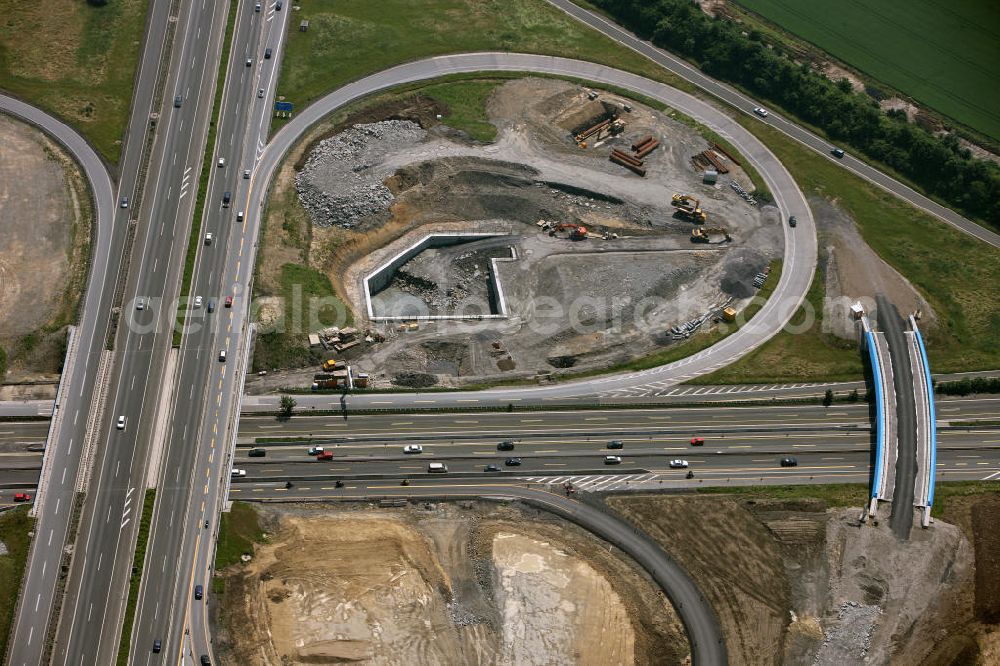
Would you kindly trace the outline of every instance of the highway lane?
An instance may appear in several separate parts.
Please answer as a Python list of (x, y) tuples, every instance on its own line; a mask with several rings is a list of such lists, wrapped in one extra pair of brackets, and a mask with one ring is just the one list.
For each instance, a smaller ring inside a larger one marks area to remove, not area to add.
[[(784, 166), (758, 139), (724, 113), (697, 98), (660, 83), (602, 65), (555, 57), (505, 53), (477, 53), (435, 57), (400, 65), (349, 84), (313, 103), (289, 122), (273, 138), (262, 155), (260, 170), (263, 181), (270, 182), (284, 156), (310, 126), (342, 105), (385, 88), (455, 73), (502, 71), (535, 72), (576, 77), (631, 90), (664, 103), (698, 120), (729, 140), (758, 171), (773, 194), (782, 219), (794, 214), (800, 221), (796, 230), (781, 222), (785, 246), (782, 274), (776, 289), (758, 314), (742, 328), (709, 348), (678, 361), (647, 370), (544, 386), (486, 390), (477, 392), (443, 392), (431, 394), (438, 404), (460, 405), (462, 401), (499, 405), (518, 400), (591, 396), (614, 390), (654, 382), (675, 384), (729, 364), (778, 333), (802, 301), (814, 274), (817, 252), (814, 219), (802, 193)], [(375, 394), (353, 394), (343, 399), (352, 407), (370, 406), (386, 399)], [(418, 405), (428, 396), (392, 394), (396, 405)], [(248, 214), (253, 219), (259, 218), (263, 200), (252, 200)]]
[[(539, 486), (599, 476), (607, 477), (610, 482), (604, 490), (617, 489), (628, 479), (634, 486), (637, 474), (644, 477), (637, 487), (652, 489), (665, 489), (720, 485), (868, 483), (871, 468), (868, 450), (815, 451), (798, 449), (783, 455), (758, 451), (728, 452), (722, 455), (689, 452), (660, 455), (611, 451), (623, 456), (623, 464), (605, 466), (600, 461), (605, 453), (601, 451), (569, 460), (554, 456), (522, 457), (522, 467), (506, 467), (500, 455), (475, 461), (439, 456), (432, 459), (447, 464), (448, 474), (426, 473), (426, 463), (417, 466), (408, 461), (385, 460), (353, 465), (351, 472), (331, 472), (319, 463), (288, 464), (276, 461), (270, 465), (282, 467), (282, 473), (235, 478), (230, 491), (233, 500), (288, 499), (299, 497), (334, 499), (356, 498), (359, 491), (386, 494), (405, 489), (399, 482), (405, 477), (412, 486), (470, 486), (478, 484)], [(942, 480), (978, 480), (1000, 472), (1000, 449), (995, 446), (989, 449), (947, 448), (940, 450), (937, 473)], [(673, 459), (686, 460), (689, 466), (685, 469), (671, 469), (668, 462)], [(795, 458), (797, 467), (782, 467), (779, 460), (788, 455)], [(488, 463), (499, 464), (501, 472), (485, 472), (484, 467)], [(694, 473), (693, 479), (685, 478), (688, 470)], [(339, 488), (334, 484), (340, 478), (344, 485)], [(293, 482), (292, 488), (286, 488), (286, 479)], [(612, 477), (622, 480), (617, 485)]]
[[(252, 196), (260, 196), (254, 174), (256, 160), (267, 135), (287, 11), (276, 13), (273, 2), (265, 3), (260, 13), (253, 11), (253, 2), (240, 2), (223, 90), (212, 162), (223, 159), (225, 167), (214, 167), (208, 185), (202, 233), (212, 232), (213, 243), (200, 245), (191, 293), (217, 301), (216, 312), (206, 315), (184, 335), (176, 377), (174, 404), (167, 434), (168, 445), (162, 465), (152, 533), (147, 556), (148, 574), (143, 578), (130, 662), (143, 664), (154, 658), (148, 648), (156, 638), (163, 642), (163, 654), (155, 658), (170, 661), (211, 653), (204, 603), (192, 600), (193, 579), (207, 580), (214, 551), (214, 535), (221, 499), (219, 481), (227, 474), (228, 436), (242, 377), (240, 345), (248, 304), (240, 285), (248, 285), (253, 267), (250, 254), (257, 231), (257, 220), (237, 218)], [(223, 192), (231, 192), (231, 206), (223, 207)], [(227, 296), (233, 296), (232, 308), (224, 305)], [(272, 50), (271, 58), (264, 58), (265, 47)], [(222, 349), (228, 355), (224, 363), (220, 357)]]
[(60, 385), (60, 398), (50, 434), (48, 484), (44, 487), (35, 530), (7, 653), (8, 664), (40, 664), (45, 656), (47, 627), (54, 618), (56, 585), (70, 522), (80, 462), (96, 380), (117, 283), (121, 256), (133, 211), (116, 206), (122, 195), (136, 203), (143, 147), (154, 102), (156, 72), (162, 55), (170, 2), (161, 0), (150, 4), (129, 121), (120, 158), (120, 176), (116, 189), (101, 159), (83, 138), (60, 122), (3, 96), (0, 107), (42, 127), (68, 149), (85, 171), (95, 206), (95, 225), (91, 240), (92, 254), (87, 286), (75, 335), (71, 337)]
[[(212, 101), (210, 93), (216, 62), (212, 56), (218, 49), (225, 10), (212, 3), (193, 3), (182, 7), (148, 174), (148, 195), (144, 198), (126, 286), (121, 322), (116, 341), (116, 354), (120, 361), (112, 370), (104, 419), (95, 425), (105, 445), (98, 448), (94, 472), (84, 509), (63, 612), (52, 661), (67, 664), (112, 663), (115, 659), (147, 477), (147, 466), (163, 366), (170, 343), (173, 298), (187, 239), (186, 228), (194, 206), (198, 169)], [(115, 421), (123, 415), (127, 422), (119, 429)], [(140, 298), (145, 306), (140, 312), (135, 304)], [(182, 97), (179, 108), (174, 102), (175, 94)]]
[[(766, 119), (755, 118), (778, 129), (796, 141), (811, 148), (835, 163), (967, 234), (996, 247), (1000, 247), (1000, 235), (964, 218), (950, 209), (935, 202), (864, 162), (848, 154), (839, 160), (832, 157), (831, 152), (836, 146), (772, 111)], [(637, 52), (746, 114), (753, 115), (753, 108), (766, 105), (753, 100), (734, 89), (707, 76), (687, 62), (639, 38), (600, 14), (583, 8), (570, 0), (546, 0), (579, 21), (601, 32), (612, 39)]]

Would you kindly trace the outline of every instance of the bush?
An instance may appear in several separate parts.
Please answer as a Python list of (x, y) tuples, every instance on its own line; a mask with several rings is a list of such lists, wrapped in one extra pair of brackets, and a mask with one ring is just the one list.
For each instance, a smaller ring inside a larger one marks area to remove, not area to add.
[(936, 383), (935, 392), (942, 395), (951, 395), (964, 396), (972, 394), (993, 394), (1000, 393), (1000, 377), (978, 377), (969, 379), (968, 378), (956, 381)]

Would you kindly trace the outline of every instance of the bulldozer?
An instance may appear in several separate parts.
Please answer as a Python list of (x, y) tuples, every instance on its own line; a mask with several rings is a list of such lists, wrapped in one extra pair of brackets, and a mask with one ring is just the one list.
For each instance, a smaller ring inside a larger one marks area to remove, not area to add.
[(678, 214), (691, 220), (696, 223), (702, 224), (706, 222), (707, 216), (704, 211), (700, 208), (700, 200), (695, 199), (689, 195), (674, 194), (670, 203), (678, 209)]
[(691, 241), (699, 243), (709, 243), (713, 242), (711, 237), (714, 235), (721, 235), (724, 239), (714, 242), (731, 242), (732, 238), (727, 229), (720, 227), (708, 227), (704, 228), (694, 228), (691, 233)]

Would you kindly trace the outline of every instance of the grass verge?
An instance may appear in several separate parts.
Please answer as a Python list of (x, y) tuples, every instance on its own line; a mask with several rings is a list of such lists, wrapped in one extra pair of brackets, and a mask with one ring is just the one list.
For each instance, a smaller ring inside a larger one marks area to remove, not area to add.
[(7, 554), (0, 557), (0, 654), (6, 654), (10, 631), (26, 564), (30, 543), (29, 535), (32, 530), (34, 522), (28, 515), (28, 507), (20, 507), (0, 514), (0, 540), (7, 549)]
[[(694, 86), (608, 38), (576, 21), (547, 3), (536, 0), (428, 0), (418, 3), (407, 0), (311, 0), (290, 24), (279, 82), (279, 95), (300, 106), (306, 106), (328, 92), (352, 81), (401, 63), (449, 53), (496, 51), (533, 53), (574, 58), (612, 65), (693, 92)], [(310, 20), (308, 31), (300, 33), (298, 26), (301, 19)]]
[(826, 502), (829, 507), (863, 506), (867, 504), (870, 494), (867, 484), (817, 484), (811, 485), (744, 486), (740, 487), (707, 487), (698, 489), (698, 494), (722, 494), (737, 495), (751, 499), (755, 498), (785, 500), (820, 499)]
[(935, 484), (934, 505), (932, 509), (932, 517), (939, 518), (945, 513), (949, 499), (977, 495), (997, 495), (1000, 490), (996, 481), (951, 481), (949, 482), (939, 482)]
[(127, 666), (128, 662), (132, 629), (134, 622), (142, 576), (155, 499), (155, 490), (149, 489), (145, 494), (139, 531), (129, 585), (129, 589), (116, 663), (120, 666)]
[[(244, 554), (253, 555), (253, 544), (264, 542), (265, 535), (259, 524), (257, 510), (252, 505), (242, 502), (233, 502), (231, 509), (228, 513), (222, 513), (216, 547), (214, 572), (219, 572), (231, 565), (239, 563)], [(212, 582), (212, 593), (223, 595), (225, 591), (224, 578), (214, 576)]]
[(216, 90), (202, 167), (202, 172), (199, 179), (196, 204), (187, 246), (179, 302), (172, 339), (172, 347), (180, 347), (187, 313), (187, 303), (197, 255), (198, 244), (201, 240), (201, 226), (209, 178), (213, 164), (219, 110), (224, 87), (225, 75), (227, 71), (238, 3), (234, 1), (230, 7), (222, 50), (222, 61), (217, 75)]
[(0, 0), (0, 13), (5, 18), (0, 24), (0, 88), (62, 118), (89, 139), (101, 155), (111, 163), (118, 162), (121, 140), (129, 116), (134, 80), (147, 12), (148, 0), (115, 0), (101, 7), (79, 0), (47, 0), (43, 2), (23, 2), (16, 0)]

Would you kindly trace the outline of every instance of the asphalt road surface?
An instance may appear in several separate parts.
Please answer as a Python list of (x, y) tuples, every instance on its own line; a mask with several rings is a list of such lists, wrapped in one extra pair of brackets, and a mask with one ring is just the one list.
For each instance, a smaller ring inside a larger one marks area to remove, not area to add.
[[(832, 157), (831, 152), (836, 146), (772, 111), (767, 118), (758, 120), (774, 127), (800, 143), (809, 147), (846, 169), (971, 236), (996, 247), (1000, 247), (1000, 235), (964, 218), (953, 211), (933, 201), (849, 154), (839, 160)], [(583, 8), (569, 0), (546, 0), (573, 17), (691, 82), (707, 92), (749, 115), (754, 107), (766, 106), (707, 76), (684, 60), (646, 42), (599, 14)]]
[[(130, 664), (171, 663), (182, 657), (194, 661), (202, 654), (211, 655), (206, 600), (195, 601), (191, 593), (196, 580), (208, 584), (214, 558), (215, 536), (225, 488), (219, 481), (228, 479), (228, 452), (243, 373), (244, 328), (249, 304), (243, 288), (249, 283), (253, 267), (251, 255), (257, 232), (257, 218), (238, 219), (238, 212), (247, 210), (250, 197), (260, 197), (262, 184), (255, 172), (256, 160), (267, 137), (280, 59), (280, 47), (289, 10), (275, 11), (275, 2), (265, 2), (259, 14), (248, 1), (238, 5), (212, 161), (224, 160), (224, 167), (213, 167), (207, 190), (202, 234), (213, 233), (212, 244), (201, 243), (192, 282), (192, 293), (217, 302), (213, 314), (202, 308), (193, 328), (184, 335), (175, 377), (174, 402), (167, 427), (165, 455), (158, 470), (160, 479), (146, 563), (133, 632)], [(150, 649), (154, 640), (162, 640), (163, 652), (154, 656)], [(223, 192), (231, 192), (231, 206), (223, 207)], [(271, 48), (273, 57), (264, 59), (264, 48)], [(227, 296), (233, 296), (232, 308), (224, 305)]]
[(95, 208), (95, 233), (91, 240), (92, 253), (90, 271), (79, 324), (69, 350), (60, 389), (61, 401), (54, 419), (49, 451), (51, 465), (38, 516), (11, 636), (8, 663), (17, 665), (40, 664), (43, 658), (46, 629), (52, 619), (57, 581), (71, 516), (76, 483), (99, 362), (103, 348), (120, 265), (120, 259), (133, 211), (117, 206), (120, 196), (128, 196), (135, 203), (143, 144), (153, 103), (155, 72), (161, 56), (169, 2), (153, 3), (147, 25), (150, 38), (145, 41), (132, 104), (132, 113), (121, 156), (121, 177), (116, 188), (101, 159), (83, 138), (62, 123), (37, 110), (0, 95), (0, 107), (40, 127), (65, 146), (81, 166), (90, 185)]
[[(148, 170), (148, 186), (137, 216), (137, 228), (116, 342), (116, 362), (110, 380), (104, 419), (96, 424), (100, 440), (85, 503), (53, 654), (53, 664), (107, 664), (115, 662), (147, 480), (148, 461), (164, 363), (171, 339), (172, 303), (187, 240), (186, 225), (194, 207), (198, 175), (212, 102), (212, 90), (225, 16), (225, 5), (213, 3), (182, 4)], [(160, 64), (157, 58), (153, 72), (142, 71), (137, 79), (140, 89), (152, 86)], [(150, 41), (162, 37), (150, 28)], [(124, 415), (125, 427), (119, 428), (115, 422)], [(170, 2), (154, 4), (154, 13)], [(182, 97), (179, 109), (174, 103), (175, 94)], [(145, 306), (140, 312), (136, 304), (140, 298)]]

